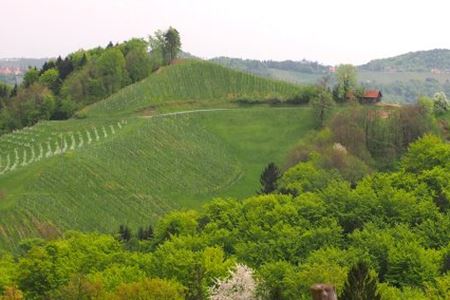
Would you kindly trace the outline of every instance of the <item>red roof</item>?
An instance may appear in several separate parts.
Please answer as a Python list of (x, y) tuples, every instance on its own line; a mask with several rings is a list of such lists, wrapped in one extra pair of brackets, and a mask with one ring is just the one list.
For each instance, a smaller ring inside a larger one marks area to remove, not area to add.
[(379, 91), (381, 90), (366, 90), (364, 93), (363, 99), (364, 98), (378, 98), (382, 96), (381, 92)]

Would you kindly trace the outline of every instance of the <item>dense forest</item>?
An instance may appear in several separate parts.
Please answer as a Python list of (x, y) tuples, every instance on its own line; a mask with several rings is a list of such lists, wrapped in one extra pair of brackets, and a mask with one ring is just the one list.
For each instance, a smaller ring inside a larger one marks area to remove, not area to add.
[(132, 83), (142, 80), (161, 66), (169, 64), (174, 61), (180, 49), (181, 45), (179, 34), (173, 27), (165, 32), (158, 31), (147, 41), (143, 39), (134, 39), (115, 45), (111, 43), (105, 48), (100, 47), (89, 50), (80, 50), (71, 54), (64, 58), (59, 57), (43, 64), (42, 68), (31, 67), (24, 75), (22, 84), (12, 87), (0, 83), (0, 134), (33, 125), (40, 120), (58, 120), (70, 118), (76, 111), (85, 106), (105, 98)]

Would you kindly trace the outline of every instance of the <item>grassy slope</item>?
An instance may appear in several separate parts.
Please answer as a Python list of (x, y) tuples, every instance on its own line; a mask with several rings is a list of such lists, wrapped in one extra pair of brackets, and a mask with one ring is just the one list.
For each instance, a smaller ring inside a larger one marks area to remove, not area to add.
[(299, 91), (299, 87), (288, 83), (258, 77), (226, 68), (213, 63), (197, 61), (186, 61), (178, 65), (163, 68), (143, 81), (123, 89), (112, 96), (100, 102), (85, 109), (84, 113), (89, 116), (121, 115), (136, 112), (151, 107), (163, 111), (169, 111), (186, 108), (187, 103), (191, 107), (211, 107), (228, 105), (238, 99), (257, 99), (261, 100), (275, 98), (285, 99), (295, 95)]
[[(257, 188), (261, 169), (270, 161), (281, 163), (288, 150), (312, 127), (308, 108), (271, 108), (265, 107), (204, 112), (146, 118), (130, 113), (149, 105), (154, 105), (161, 109), (174, 110), (180, 106), (163, 106), (168, 102), (181, 100), (190, 104), (199, 102), (204, 106), (216, 106), (230, 100), (229, 91), (234, 90), (235, 95), (261, 97), (275, 91), (280, 96), (287, 97), (297, 87), (253, 78), (209, 64), (188, 64), (171, 67), (87, 110), (88, 119), (59, 122), (44, 122), (34, 127), (0, 138), (0, 172), (5, 169), (9, 155), (9, 169), (13, 164), (15, 169), (0, 175), (0, 244), (14, 246), (19, 238), (37, 235), (50, 237), (66, 229), (112, 231), (124, 222), (132, 226), (154, 221), (163, 213), (173, 208), (196, 207), (213, 196), (226, 196), (243, 197), (254, 193)], [(222, 89), (220, 93), (216, 90), (201, 92), (203, 83), (193, 84), (192, 79), (203, 81), (205, 76), (193, 72), (209, 69), (208, 84)], [(171, 92), (154, 83), (161, 81), (160, 77), (177, 75), (177, 83)], [(159, 88), (167, 98), (156, 98), (154, 88)], [(227, 86), (221, 82), (225, 76), (229, 85), (234, 81), (235, 86)]]

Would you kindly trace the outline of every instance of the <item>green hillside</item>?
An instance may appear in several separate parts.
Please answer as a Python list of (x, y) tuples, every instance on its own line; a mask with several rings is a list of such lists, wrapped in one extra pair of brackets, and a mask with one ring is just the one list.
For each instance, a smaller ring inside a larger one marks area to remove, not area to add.
[[(14, 247), (20, 238), (32, 236), (54, 237), (66, 229), (112, 232), (121, 224), (133, 226), (156, 221), (163, 213), (175, 208), (196, 207), (215, 196), (231, 196), (242, 197), (254, 194), (258, 187), (259, 173), (269, 161), (282, 163), (288, 151), (312, 126), (309, 109), (305, 107), (289, 108), (277, 108), (263, 107), (247, 108), (229, 104), (232, 100), (242, 98), (267, 99), (272, 97), (287, 98), (294, 94), (298, 87), (229, 70), (213, 64), (188, 62), (168, 67), (146, 79), (85, 110), (86, 118), (57, 122), (53, 121), (41, 122), (35, 126), (0, 137), (0, 245)], [(133, 114), (151, 105), (158, 113), (196, 107), (220, 107), (235, 106), (230, 109), (214, 109), (151, 115)]]
[(160, 111), (172, 111), (190, 107), (207, 107), (229, 105), (234, 101), (242, 99), (263, 100), (277, 99), (284, 100), (295, 96), (299, 92), (300, 87), (284, 82), (261, 78), (245, 73), (232, 70), (213, 63), (187, 60), (177, 65), (162, 68), (144, 80), (140, 82), (125, 88), (110, 97), (82, 110), (89, 116), (122, 115), (148, 109), (156, 109)]
[(361, 66), (360, 69), (368, 71), (385, 71), (408, 72), (429, 72), (433, 69), (444, 71), (450, 71), (450, 50), (446, 49), (432, 49), (434, 50), (412, 52), (389, 58), (373, 60), (366, 64)]

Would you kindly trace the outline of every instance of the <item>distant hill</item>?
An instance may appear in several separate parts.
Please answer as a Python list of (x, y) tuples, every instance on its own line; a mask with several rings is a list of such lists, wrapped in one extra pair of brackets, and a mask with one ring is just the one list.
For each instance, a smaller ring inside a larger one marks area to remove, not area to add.
[(223, 57), (218, 57), (209, 60), (222, 65), (231, 68), (265, 77), (297, 83), (313, 83), (320, 77), (329, 72), (330, 66), (323, 65), (319, 63), (305, 60), (299, 61), (286, 60), (284, 61), (275, 61), (271, 60), (265, 61), (258, 60)]
[(373, 60), (366, 64), (359, 66), (360, 70), (367, 71), (375, 71), (408, 72), (417, 72), (450, 73), (450, 50), (446, 49), (434, 49), (434, 50), (411, 52), (401, 55), (389, 58)]
[[(413, 52), (391, 58), (375, 60), (358, 67), (358, 79), (365, 87), (381, 89), (384, 95), (383, 101), (399, 103), (413, 103), (422, 95), (431, 96), (437, 92), (443, 91), (450, 97), (450, 50), (437, 49), (428, 51)], [(222, 57), (218, 57), (210, 60), (224, 66), (265, 77), (294, 83), (313, 84), (325, 75), (333, 75), (332, 67), (305, 60), (299, 61), (267, 61)]]

